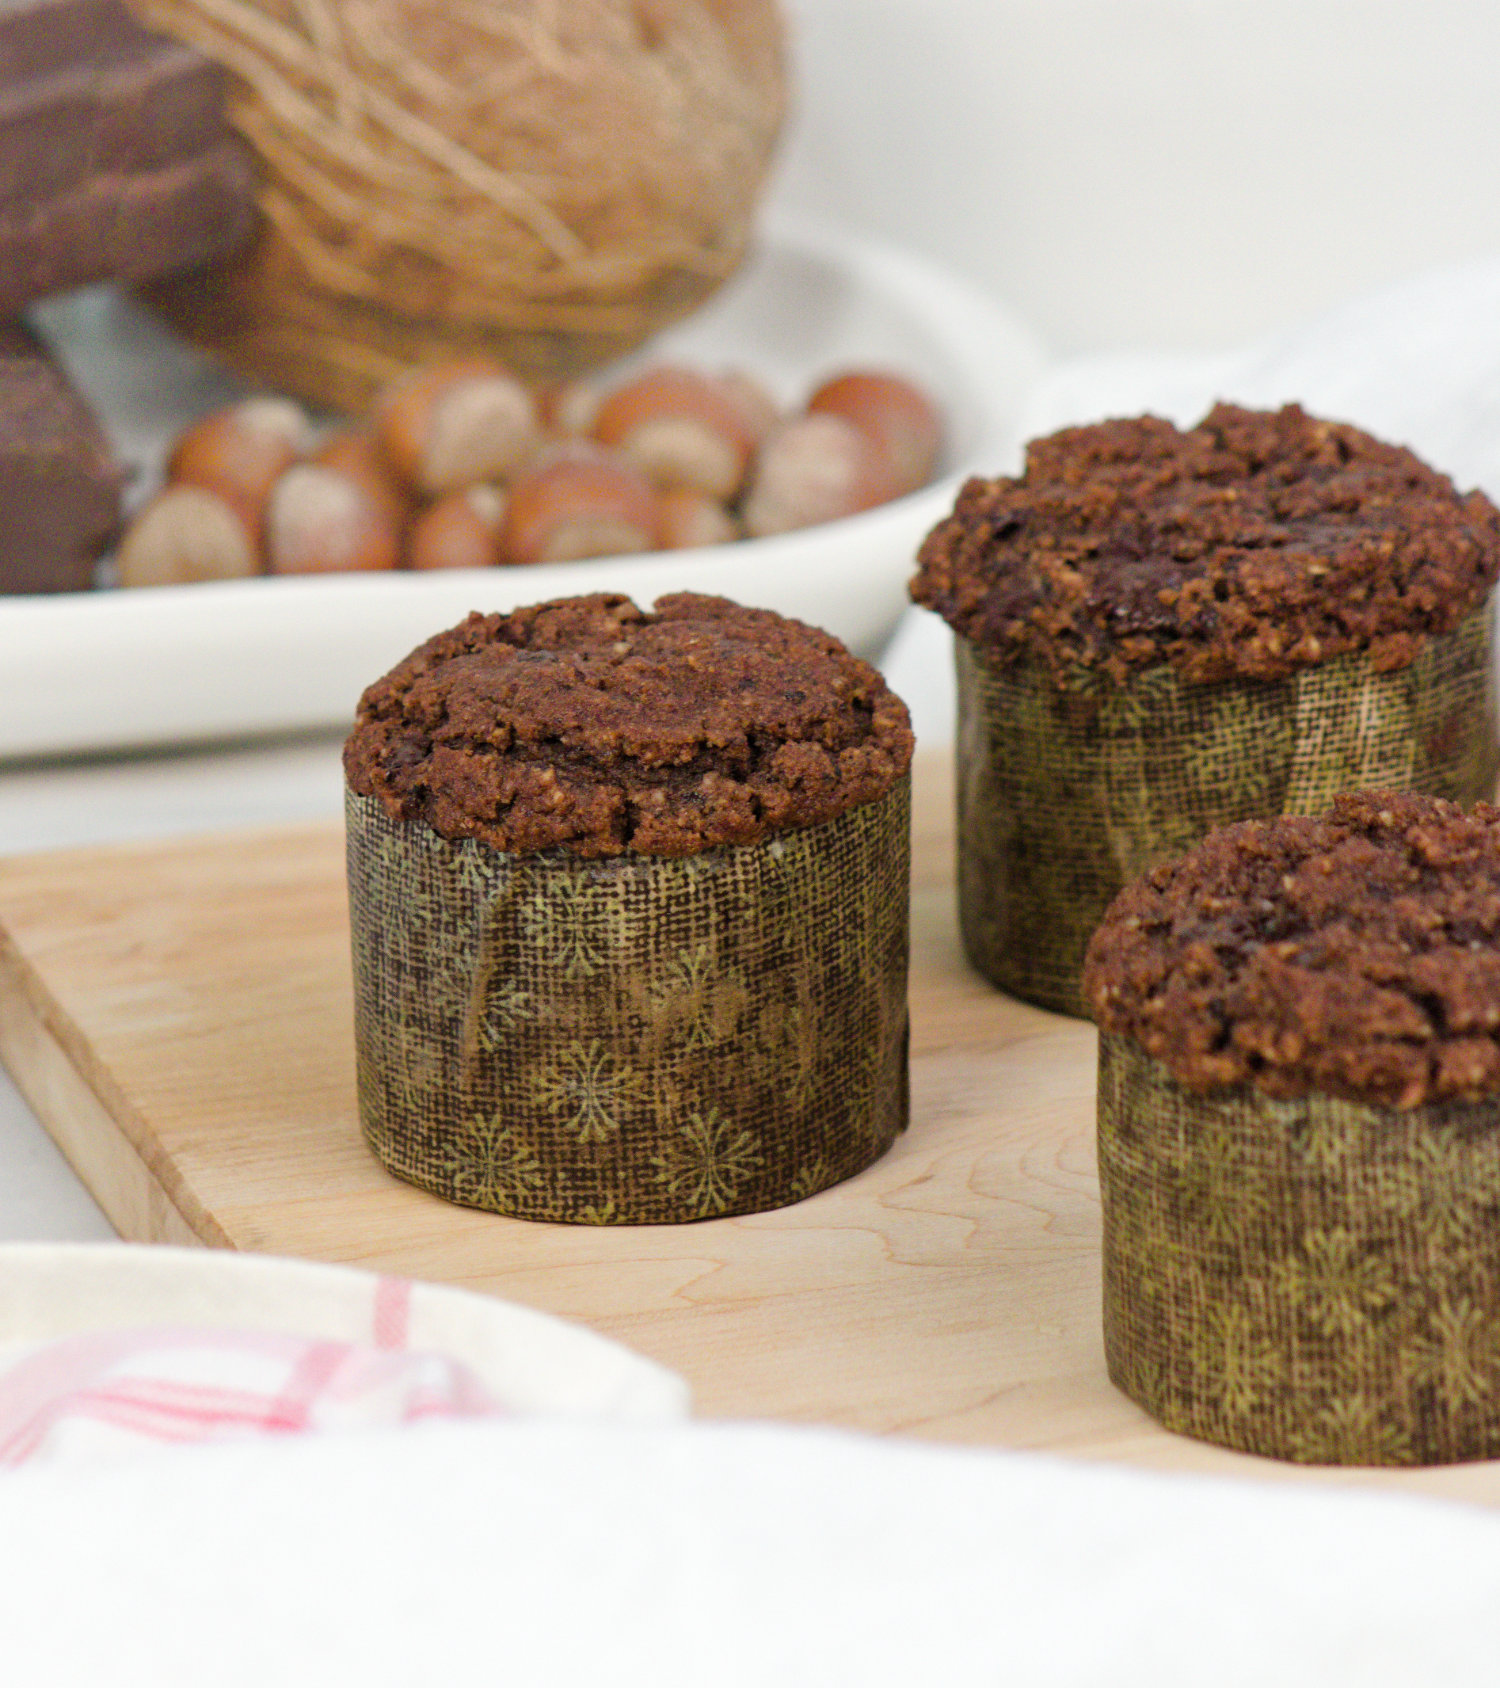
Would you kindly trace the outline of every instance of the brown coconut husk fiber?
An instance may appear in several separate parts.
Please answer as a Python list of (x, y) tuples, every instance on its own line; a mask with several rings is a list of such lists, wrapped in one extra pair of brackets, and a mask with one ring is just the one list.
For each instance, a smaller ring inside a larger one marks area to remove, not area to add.
[(146, 296), (180, 328), (246, 373), (337, 408), (362, 410), (381, 384), (416, 364), (485, 351), (536, 377), (571, 374), (621, 354), (701, 302), (740, 265), (786, 104), (781, 21), (772, 0), (137, 0), (145, 21), (221, 62), (231, 75), (230, 120), (260, 161), (260, 235), (233, 260), (146, 288)]

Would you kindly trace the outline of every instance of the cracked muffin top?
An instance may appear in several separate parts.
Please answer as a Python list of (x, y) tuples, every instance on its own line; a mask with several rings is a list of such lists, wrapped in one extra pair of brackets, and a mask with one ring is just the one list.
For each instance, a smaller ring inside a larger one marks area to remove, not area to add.
[(393, 817), (422, 822), (448, 839), (472, 837), (517, 855), (564, 847), (586, 857), (638, 853), (679, 857), (821, 823), (883, 796), (908, 769), (914, 745), (906, 708), (872, 667), (855, 657), (833, 636), (792, 619), (718, 598), (682, 592), (662, 598), (649, 613), (619, 594), (587, 595), (469, 619), (427, 641), (365, 692), (343, 758), (351, 789), (379, 800)]
[(1351, 651), (1368, 650), (1377, 672), (1409, 665), (1428, 636), (1450, 631), (1484, 602), (1500, 570), (1500, 512), (1481, 492), (1464, 493), (1407, 449), (1381, 442), (1353, 426), (1315, 419), (1293, 404), (1269, 413), (1220, 403), (1192, 430), (1149, 416), (1070, 428), (1030, 444), (1020, 478), (969, 479), (951, 512), (922, 544), (911, 594), (1000, 664), (1039, 661), (1064, 686), (1083, 669), (1123, 682), (1140, 669), (1167, 662), (1191, 683), (1276, 679)]
[(1339, 797), (1326, 815), (1240, 822), (1213, 832), (1185, 855), (1126, 887), (1112, 903), (1088, 950), (1084, 994), (1102, 1028), (1131, 1037), (1187, 1088), (1203, 1093), (1248, 1084), (1280, 1099), (1318, 1092), (1361, 1103), (1402, 1108), (1500, 1093), (1500, 809), (1482, 803), (1470, 811), (1443, 799), (1378, 791)]

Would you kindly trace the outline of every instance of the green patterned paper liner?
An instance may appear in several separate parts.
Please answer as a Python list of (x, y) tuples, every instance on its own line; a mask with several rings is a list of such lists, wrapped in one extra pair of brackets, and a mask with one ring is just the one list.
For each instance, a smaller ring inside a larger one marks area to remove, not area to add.
[(1087, 943), (1113, 897), (1128, 882), (1180, 853), (1214, 827), (1245, 818), (1323, 811), (1341, 791), (1393, 787), (1472, 803), (1493, 795), (1499, 757), (1494, 724), (1490, 611), (1486, 607), (1447, 635), (1429, 640), (1410, 667), (1376, 674), (1366, 653), (1344, 656), (1279, 681), (1188, 686), (1166, 665), (1144, 671), (1122, 689), (1101, 684), (1096, 694), (1064, 691), (1037, 665), (1001, 669), (968, 640), (956, 639), (958, 691), (958, 894), (962, 936), (971, 964), (1000, 989), (1048, 1008), (1088, 1018), (1079, 979)]
[(588, 861), (564, 850), (517, 857), (472, 840), (448, 841), (421, 824), (392, 821), (375, 799), (346, 794), (360, 1116), (368, 1145), (391, 1173), (456, 1203), (533, 1220), (604, 1224), (691, 1222), (785, 1206), (855, 1174), (883, 1154), (907, 1121), (907, 1002), (910, 787), (904, 778), (884, 797), (820, 826), (682, 859), (629, 855)]
[(1500, 1102), (1442, 1104), (1395, 1112), (1319, 1096), (1280, 1103), (1246, 1087), (1207, 1098), (1185, 1091), (1129, 1038), (1102, 1032), (1099, 1051), (1098, 1146), (1103, 1213), (1104, 1333), (1109, 1376), (1121, 1390), (1169, 1430), (1242, 1451), (1302, 1463), (1376, 1466), (1441, 1464), (1500, 1457)]

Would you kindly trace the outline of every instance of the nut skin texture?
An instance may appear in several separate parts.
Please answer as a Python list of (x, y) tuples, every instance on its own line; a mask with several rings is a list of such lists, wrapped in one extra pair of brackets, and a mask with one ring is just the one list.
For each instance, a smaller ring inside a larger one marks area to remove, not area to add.
[(916, 384), (888, 372), (863, 370), (845, 372), (821, 384), (808, 399), (807, 412), (840, 415), (876, 440), (901, 495), (917, 490), (931, 479), (942, 445), (942, 422), (936, 406)]
[(592, 429), (604, 396), (602, 389), (594, 382), (583, 376), (554, 383), (542, 389), (537, 398), (538, 414), (542, 426), (548, 433), (575, 436), (588, 435)]
[(199, 486), (232, 500), (239, 509), (260, 511), (277, 479), (303, 454), (311, 432), (306, 413), (293, 400), (251, 399), (208, 415), (179, 433), (164, 469), (167, 482)]
[(599, 449), (560, 451), (511, 483), (501, 535), (502, 562), (511, 565), (528, 565), (648, 551), (657, 548), (661, 517), (656, 492), (645, 476), (628, 461)]
[(675, 488), (662, 493), (659, 502), (659, 543), (663, 549), (684, 549), (732, 542), (742, 537), (741, 529), (736, 519), (722, 503), (704, 494), (685, 488)]
[(274, 488), (267, 507), (265, 529), (266, 562), (271, 574), (386, 571), (400, 566), (401, 534), (358, 481), (335, 468), (314, 464), (300, 464), (287, 471)]
[(624, 452), (662, 487), (688, 487), (724, 501), (732, 499), (741, 487), (758, 438), (748, 405), (719, 378), (669, 365), (648, 370), (609, 393), (601, 404), (592, 429), (595, 439)]
[(408, 567), (417, 571), (494, 567), (501, 561), (500, 536), (508, 496), (500, 489), (485, 483), (450, 494), (424, 509), (414, 520), (407, 536), (406, 557)]
[[(249, 571), (219, 510), (197, 522), (220, 535), (203, 579), (241, 572), (296, 573), (354, 570), (475, 568), (714, 546), (838, 519), (900, 495), (924, 479), (941, 433), (936, 412), (913, 383), (880, 370), (849, 370), (821, 383), (801, 416), (785, 414), (765, 385), (745, 370), (656, 365), (610, 389), (596, 376), (554, 381), (533, 395), (493, 358), (471, 356), (415, 370), (381, 392), (369, 417), (319, 431), (297, 401), (273, 396), (248, 399), (207, 416), (178, 435), (166, 467), (168, 484), (200, 487), (217, 495), (247, 532), (254, 559)], [(520, 490), (520, 506), (507, 511), (512, 487)], [(276, 498), (276, 534), (268, 527)]]
[(536, 406), (528, 390), (500, 365), (485, 359), (463, 359), (419, 371), (389, 387), (376, 402), (373, 421), (381, 449), (402, 484), (416, 494), (432, 498), (477, 482), (506, 478), (532, 451), (541, 431)]
[(753, 375), (740, 369), (727, 369), (716, 377), (720, 386), (740, 411), (745, 425), (757, 447), (781, 417), (781, 408), (767, 387)]
[(338, 470), (360, 483), (373, 500), (397, 526), (404, 526), (411, 516), (411, 501), (393, 473), (372, 430), (362, 427), (340, 428), (326, 437), (308, 459), (311, 463)]
[(883, 455), (868, 435), (840, 415), (807, 413), (778, 423), (761, 447), (742, 510), (746, 532), (752, 537), (768, 537), (856, 514), (897, 496), (896, 483)]
[(134, 516), (123, 534), (115, 557), (120, 586), (129, 588), (195, 584), (212, 581), (245, 578), (262, 571), (253, 522), (241, 507), (207, 488), (184, 483), (164, 487)]

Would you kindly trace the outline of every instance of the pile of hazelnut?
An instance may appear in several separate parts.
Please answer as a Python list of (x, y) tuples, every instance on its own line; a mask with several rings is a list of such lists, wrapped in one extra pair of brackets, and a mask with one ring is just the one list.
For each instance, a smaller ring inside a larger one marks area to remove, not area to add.
[(391, 386), (377, 401), (367, 423), (339, 427), (320, 437), (300, 405), (282, 398), (253, 398), (202, 419), (178, 436), (167, 461), (164, 486), (128, 523), (115, 558), (121, 586), (152, 586), (273, 574), (530, 565), (764, 537), (850, 515), (918, 489), (934, 472), (942, 426), (932, 401), (908, 379), (879, 369), (848, 371), (822, 382), (797, 413), (784, 414), (747, 375), (658, 365), (609, 389), (579, 380), (535, 394), (496, 363), (471, 359), (423, 370)]

